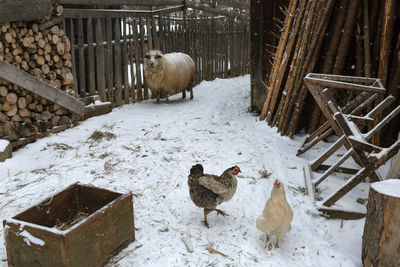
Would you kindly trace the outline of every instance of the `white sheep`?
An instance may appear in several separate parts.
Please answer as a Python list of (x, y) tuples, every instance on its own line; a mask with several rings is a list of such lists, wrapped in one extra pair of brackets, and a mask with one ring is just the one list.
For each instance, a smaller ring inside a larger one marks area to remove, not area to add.
[(156, 96), (158, 102), (159, 102), (161, 90), (164, 90), (166, 94), (166, 102), (169, 102), (168, 95), (170, 95), (182, 92), (182, 98), (186, 98), (186, 94), (185, 90), (190, 91), (190, 99), (193, 99), (193, 85), (192, 83), (195, 71), (195, 63), (189, 55), (182, 53), (170, 53), (164, 54), (158, 50), (152, 50), (144, 57), (144, 71), (148, 87), (150, 88), (153, 96)]

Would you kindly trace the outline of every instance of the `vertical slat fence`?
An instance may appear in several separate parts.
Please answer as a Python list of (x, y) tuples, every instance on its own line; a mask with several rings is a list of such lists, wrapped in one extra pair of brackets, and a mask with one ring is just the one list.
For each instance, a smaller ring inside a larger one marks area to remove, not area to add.
[(193, 83), (197, 84), (204, 80), (212, 80), (216, 78), (227, 78), (247, 74), (249, 70), (249, 48), (248, 23), (239, 23), (233, 20), (222, 16), (214, 17), (200, 16), (194, 12), (188, 13), (179, 7), (168, 10), (143, 11), (139, 12), (125, 10), (111, 11), (100, 9), (65, 9), (66, 34), (71, 38), (73, 65), (73, 73), (75, 77), (75, 89), (81, 97), (92, 95), (99, 95), (101, 101), (110, 101), (116, 106), (149, 99), (151, 97), (144, 78), (143, 67), (143, 57), (149, 50), (158, 49), (165, 53), (172, 52), (183, 52), (189, 54), (194, 60), (197, 69)]

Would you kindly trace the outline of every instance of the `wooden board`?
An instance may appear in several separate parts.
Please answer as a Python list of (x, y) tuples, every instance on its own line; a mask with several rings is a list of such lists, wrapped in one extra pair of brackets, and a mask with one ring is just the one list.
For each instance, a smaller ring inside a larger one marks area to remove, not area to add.
[(77, 99), (50, 85), (46, 83), (41, 81), (35, 77), (24, 71), (16, 68), (13, 66), (3, 61), (0, 61), (0, 78), (4, 79), (17, 85), (28, 90), (53, 102), (67, 109), (80, 115), (84, 115), (84, 103)]
[(30, 21), (42, 18), (52, 13), (52, 9), (51, 0), (17, 0), (19, 1), (11, 0), (0, 0), (0, 23), (17, 21), (19, 20), (26, 21)]

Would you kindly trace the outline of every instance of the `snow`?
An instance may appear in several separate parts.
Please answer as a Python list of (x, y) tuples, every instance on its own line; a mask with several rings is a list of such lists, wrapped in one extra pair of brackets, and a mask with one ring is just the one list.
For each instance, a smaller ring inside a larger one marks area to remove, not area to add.
[(384, 181), (373, 183), (371, 186), (375, 191), (381, 194), (382, 194), (397, 198), (400, 198), (400, 180), (398, 179), (389, 179)]
[(30, 247), (31, 243), (36, 245), (43, 246), (45, 245), (45, 242), (42, 240), (36, 237), (35, 237), (27, 231), (25, 230), (18, 234), (23, 237), (24, 237), (24, 240)]
[[(303, 165), (322, 152), (318, 145), (301, 158), (294, 156), (306, 136), (296, 136), (294, 140), (282, 136), (255, 115), (248, 112), (250, 100), (250, 76), (229, 79), (219, 79), (202, 83), (194, 88), (194, 100), (182, 100), (180, 95), (172, 96), (168, 105), (163, 100), (159, 105), (153, 100), (115, 108), (111, 113), (83, 121), (76, 127), (45, 137), (14, 152), (13, 157), (0, 164), (0, 218), (11, 218), (41, 200), (78, 181), (122, 193), (133, 192), (136, 240), (109, 261), (108, 266), (223, 266), (227, 265), (244, 266), (295, 266), (301, 262), (303, 266), (361, 266), (361, 244), (364, 220), (345, 221), (341, 228), (341, 220), (329, 219), (320, 216), (315, 203), (300, 190), (304, 187)], [(232, 200), (218, 207), (230, 215), (224, 218), (213, 212), (208, 217), (209, 229), (202, 224), (203, 211), (192, 203), (189, 197), (187, 178), (191, 166), (200, 162), (207, 173), (220, 174), (227, 168), (237, 164), (243, 172), (238, 176), (238, 189)], [(265, 235), (255, 227), (256, 218), (261, 214), (275, 179), (279, 179), (285, 186), (287, 199), (294, 212), (291, 231), (280, 240), (280, 247), (269, 251), (265, 247)], [(111, 132), (117, 137), (95, 141), (89, 138), (94, 131)], [(5, 244), (0, 242), (0, 266), (7, 266)], [(208, 246), (227, 255), (227, 257), (207, 251)], [(326, 186), (333, 181), (330, 177), (320, 185)], [(0, 240), (4, 240), (4, 232), (0, 232)], [(329, 145), (321, 141), (324, 150)]]
[(9, 144), (9, 141), (7, 140), (0, 139), (0, 152), (2, 152), (6, 149)]

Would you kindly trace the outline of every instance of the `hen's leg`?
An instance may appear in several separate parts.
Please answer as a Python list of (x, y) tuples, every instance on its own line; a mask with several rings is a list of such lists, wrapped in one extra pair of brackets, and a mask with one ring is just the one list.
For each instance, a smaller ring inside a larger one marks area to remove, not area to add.
[(207, 228), (209, 228), (208, 221), (207, 223), (207, 218), (208, 214), (212, 211), (208, 209), (206, 209), (204, 207), (204, 223)]
[(215, 211), (219, 214), (223, 216), (230, 216), (221, 210), (217, 209), (216, 209), (212, 209)]

